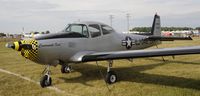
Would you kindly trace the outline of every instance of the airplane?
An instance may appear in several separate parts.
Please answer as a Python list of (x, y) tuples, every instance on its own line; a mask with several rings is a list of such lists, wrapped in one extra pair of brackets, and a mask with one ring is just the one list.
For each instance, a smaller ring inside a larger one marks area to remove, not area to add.
[(106, 83), (111, 84), (117, 82), (118, 78), (116, 73), (111, 70), (113, 65), (113, 60), (122, 59), (128, 59), (149, 57), (164, 56), (184, 55), (189, 54), (200, 54), (200, 46), (193, 46), (183, 47), (156, 49), (148, 49), (144, 50), (144, 49), (161, 44), (162, 41), (187, 40), (192, 40), (192, 37), (161, 37), (161, 21), (159, 15), (155, 14), (152, 27), (151, 34), (147, 35), (127, 34), (118, 33), (111, 27), (105, 24), (98, 22), (86, 22), (72, 23), (67, 26), (63, 31), (56, 33), (47, 34), (42, 36), (38, 36), (34, 38), (30, 39), (26, 39), (14, 42), (7, 43), (6, 46), (7, 48), (11, 48), (21, 52), (21, 55), (27, 59), (28, 59), (39, 64), (46, 65), (41, 78), (40, 83), (41, 87), (47, 87), (52, 85), (52, 80), (50, 74), (50, 66), (54, 66), (61, 65), (61, 73), (67, 73), (71, 72), (73, 64), (87, 62), (96, 61), (108, 61), (107, 73), (105, 77)]
[(30, 38), (34, 38), (41, 35), (45, 35), (51, 33), (47, 30), (46, 32), (36, 32), (24, 33), (23, 31), (23, 38), (22, 39)]

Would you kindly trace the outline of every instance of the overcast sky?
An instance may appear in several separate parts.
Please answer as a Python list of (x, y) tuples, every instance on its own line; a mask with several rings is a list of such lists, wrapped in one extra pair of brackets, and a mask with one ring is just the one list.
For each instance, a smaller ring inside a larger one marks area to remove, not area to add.
[(186, 26), (195, 27), (200, 26), (200, 0), (0, 0), (0, 32), (11, 33), (21, 33), (24, 26), (26, 32), (35, 31), (44, 31), (49, 30), (52, 32), (56, 32), (62, 30), (69, 23), (75, 22), (79, 20), (84, 21), (97, 21), (105, 23), (110, 25), (109, 15), (114, 15), (113, 22), (113, 27), (119, 31), (127, 31), (127, 25), (126, 14), (129, 13), (131, 17), (130, 18), (130, 23), (131, 27), (142, 26), (151, 26), (153, 17), (155, 13), (158, 13), (161, 17), (162, 26)]

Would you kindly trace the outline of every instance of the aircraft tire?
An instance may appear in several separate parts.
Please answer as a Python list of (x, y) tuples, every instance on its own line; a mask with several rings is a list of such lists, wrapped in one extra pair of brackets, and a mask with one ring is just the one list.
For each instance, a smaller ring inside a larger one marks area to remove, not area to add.
[(117, 82), (117, 76), (115, 72), (113, 71), (109, 71), (106, 76), (106, 81), (108, 84), (112, 84), (116, 82)]
[(71, 70), (71, 66), (63, 65), (61, 67), (61, 73), (69, 73)]
[(49, 78), (49, 82), (48, 79), (48, 75), (45, 75), (41, 78), (40, 83), (41, 87), (43, 88), (49, 86), (51, 86), (52, 82), (52, 80), (50, 76)]

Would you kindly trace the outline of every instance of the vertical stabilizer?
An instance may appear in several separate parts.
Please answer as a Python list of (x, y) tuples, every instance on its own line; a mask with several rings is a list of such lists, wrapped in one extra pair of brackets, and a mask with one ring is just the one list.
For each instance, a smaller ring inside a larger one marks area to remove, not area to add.
[(155, 14), (153, 23), (151, 31), (151, 34), (155, 36), (161, 36), (161, 25), (160, 16), (156, 14)]

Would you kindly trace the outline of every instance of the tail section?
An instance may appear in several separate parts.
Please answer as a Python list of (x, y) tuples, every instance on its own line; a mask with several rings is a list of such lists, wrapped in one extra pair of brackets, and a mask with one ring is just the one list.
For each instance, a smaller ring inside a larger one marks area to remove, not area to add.
[(161, 36), (161, 25), (160, 16), (156, 14), (155, 14), (153, 23), (151, 31), (151, 34), (154, 36)]
[(192, 38), (190, 37), (165, 37), (161, 36), (161, 27), (160, 16), (156, 14), (154, 17), (154, 19), (151, 31), (151, 36), (147, 37), (152, 40), (167, 41), (182, 40), (192, 40)]

